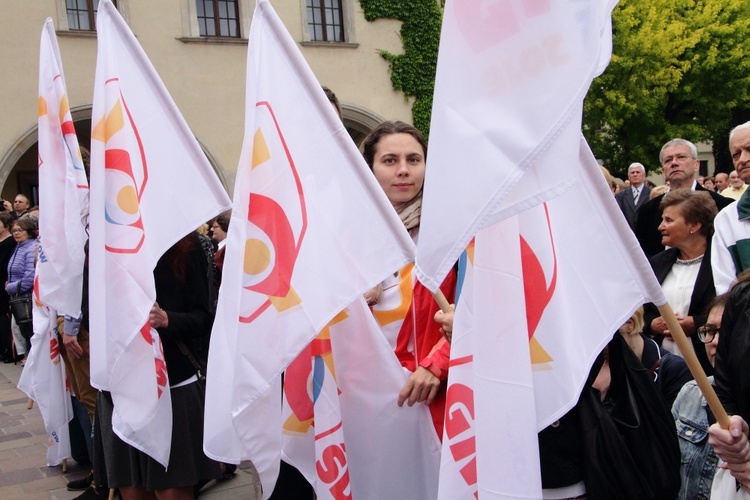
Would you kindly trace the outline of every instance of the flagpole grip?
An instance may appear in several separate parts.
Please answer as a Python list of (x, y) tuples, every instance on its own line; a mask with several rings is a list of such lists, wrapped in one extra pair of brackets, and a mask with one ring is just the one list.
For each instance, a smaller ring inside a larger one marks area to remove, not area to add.
[(441, 310), (445, 313), (452, 311), (451, 305), (450, 304), (441, 290), (438, 288), (436, 292), (432, 292), (433, 296)]
[(718, 397), (713, 387), (710, 383), (704, 371), (697, 358), (692, 344), (688, 339), (668, 302), (663, 305), (657, 307), (668, 328), (670, 333), (680, 350), (694, 379), (706, 400), (711, 410), (722, 428), (727, 429), (729, 426), (729, 418)]

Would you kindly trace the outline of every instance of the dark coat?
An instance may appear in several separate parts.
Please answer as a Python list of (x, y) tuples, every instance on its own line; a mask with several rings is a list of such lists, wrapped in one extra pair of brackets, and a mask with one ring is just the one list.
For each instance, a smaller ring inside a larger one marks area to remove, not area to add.
[(651, 189), (648, 185), (644, 185), (641, 191), (637, 204), (635, 202), (633, 195), (633, 188), (628, 188), (624, 189), (615, 194), (615, 199), (620, 209), (628, 222), (630, 227), (634, 232), (636, 227), (637, 213), (644, 204), (648, 202), (651, 191)]
[[(711, 240), (708, 239), (707, 248), (698, 273), (691, 297), (688, 315), (693, 317), (696, 328), (706, 322), (707, 317), (704, 310), (708, 304), (716, 295), (711, 267)], [(649, 258), (650, 263), (659, 283), (663, 283), (679, 255), (679, 249), (671, 248)], [(713, 368), (710, 364), (703, 344), (696, 335), (692, 335), (691, 340), (697, 356), (704, 370), (709, 375), (713, 374)], [(644, 309), (644, 334), (654, 337), (659, 343), (661, 335), (653, 335), (650, 330), (651, 321), (660, 315), (654, 303), (647, 303)]]
[[(638, 210), (635, 233), (640, 245), (647, 257), (653, 256), (665, 249), (661, 242), (662, 236), (658, 229), (662, 219), (662, 213), (659, 206), (665, 194), (654, 198), (646, 203)], [(695, 191), (705, 191), (709, 193), (714, 200), (719, 211), (734, 201), (734, 200), (722, 196), (714, 192), (704, 189), (700, 184), (696, 184)]]

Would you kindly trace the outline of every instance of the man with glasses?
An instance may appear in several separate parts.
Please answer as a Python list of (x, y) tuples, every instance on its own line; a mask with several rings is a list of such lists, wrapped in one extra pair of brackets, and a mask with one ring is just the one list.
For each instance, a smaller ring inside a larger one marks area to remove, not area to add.
[(730, 198), (734, 200), (739, 200), (742, 195), (747, 190), (747, 185), (739, 176), (736, 170), (733, 170), (729, 175), (729, 187), (728, 187), (720, 192), (722, 196)]
[[(668, 181), (670, 190), (685, 188), (708, 192), (720, 210), (730, 204), (732, 200), (705, 189), (695, 180), (695, 175), (698, 171), (700, 166), (696, 146), (692, 143), (684, 139), (677, 138), (669, 141), (662, 147), (659, 157), (665, 179)], [(638, 213), (636, 225), (636, 236), (646, 256), (652, 256), (666, 249), (661, 242), (662, 236), (658, 228), (662, 221), (662, 213), (659, 207), (662, 200), (667, 194), (658, 196), (644, 204)]]
[(14, 219), (17, 219), (28, 211), (30, 207), (30, 203), (29, 199), (26, 195), (22, 194), (17, 194), (14, 200), (13, 204), (14, 210), (12, 213)]

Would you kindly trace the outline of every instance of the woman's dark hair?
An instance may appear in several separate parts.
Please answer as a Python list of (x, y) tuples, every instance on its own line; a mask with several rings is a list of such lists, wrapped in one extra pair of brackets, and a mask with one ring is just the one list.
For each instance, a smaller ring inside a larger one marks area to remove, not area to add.
[(168, 266), (175, 279), (180, 283), (185, 283), (187, 258), (188, 253), (199, 245), (197, 233), (193, 231), (178, 241), (164, 253), (157, 263), (157, 267), (164, 266)]
[(427, 143), (421, 132), (413, 126), (401, 121), (385, 121), (372, 130), (365, 139), (363, 143), (363, 157), (368, 165), (372, 170), (374, 162), (375, 149), (381, 138), (388, 135), (398, 134), (403, 133), (411, 135), (422, 147), (425, 160), (427, 156)]
[(9, 229), (10, 229), (11, 226), (13, 222), (13, 217), (10, 213), (6, 211), (2, 211), (1, 213), (0, 211), (0, 223), (5, 227)]
[(726, 293), (725, 293), (715, 297), (710, 300), (705, 308), (704, 313), (707, 317), (710, 311), (716, 307), (723, 307), (727, 304), (731, 291)]
[(227, 232), (231, 217), (232, 210), (228, 210), (216, 217), (215, 221), (221, 228), (225, 232)]
[(708, 238), (713, 234), (713, 221), (718, 211), (716, 204), (707, 191), (694, 191), (688, 188), (682, 188), (667, 193), (660, 203), (659, 207), (662, 212), (668, 207), (673, 206), (678, 206), (683, 217), (687, 223), (700, 223), (701, 227), (699, 233)]
[(333, 104), (340, 118), (342, 118), (342, 112), (340, 104), (338, 99), (334, 92), (326, 86), (322, 86), (323, 91), (331, 104)]
[(32, 239), (36, 238), (36, 228), (37, 230), (36, 222), (31, 218), (23, 218), (23, 217), (14, 221), (13, 225), (25, 230), (29, 238)]

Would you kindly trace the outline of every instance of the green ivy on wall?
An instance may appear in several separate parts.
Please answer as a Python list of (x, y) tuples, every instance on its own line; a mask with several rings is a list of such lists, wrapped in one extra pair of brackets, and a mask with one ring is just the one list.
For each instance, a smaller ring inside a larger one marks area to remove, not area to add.
[(412, 108), (413, 124), (428, 137), (429, 130), (442, 17), (442, 13), (439, 3), (435, 0), (360, 0), (366, 20), (371, 22), (383, 17), (403, 21), (400, 33), (404, 50), (403, 54), (397, 55), (381, 49), (380, 54), (389, 64), (393, 88), (397, 91), (402, 91), (405, 96), (416, 98)]

